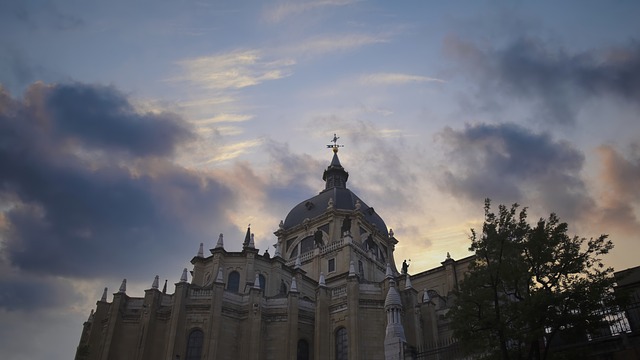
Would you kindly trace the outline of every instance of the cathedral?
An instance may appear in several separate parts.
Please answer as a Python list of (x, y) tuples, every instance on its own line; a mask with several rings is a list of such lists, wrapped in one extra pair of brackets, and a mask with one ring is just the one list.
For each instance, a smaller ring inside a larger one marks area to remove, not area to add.
[(377, 212), (347, 187), (348, 173), (338, 159), (338, 146), (334, 137), (332, 161), (323, 172), (324, 190), (293, 207), (274, 233), (278, 240), (273, 255), (255, 248), (253, 235), (248, 227), (241, 252), (226, 251), (222, 233), (206, 255), (202, 243), (196, 256), (191, 259), (192, 270), (185, 269), (172, 294), (160, 288), (157, 276), (141, 298), (126, 294), (126, 279), (109, 301), (106, 289), (83, 327), (75, 359), (115, 360), (124, 359), (149, 360), (210, 360), (217, 359), (278, 360), (413, 359), (418, 351), (437, 347), (441, 353), (453, 339), (446, 314), (454, 299), (452, 293), (471, 262), (472, 256), (456, 261), (447, 254), (439, 267), (410, 276), (406, 262), (398, 268), (394, 256), (394, 249), (398, 241)]

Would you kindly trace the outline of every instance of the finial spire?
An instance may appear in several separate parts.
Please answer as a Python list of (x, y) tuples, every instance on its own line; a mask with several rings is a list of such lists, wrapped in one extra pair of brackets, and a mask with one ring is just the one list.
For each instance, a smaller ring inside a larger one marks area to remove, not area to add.
[(100, 301), (105, 302), (107, 301), (107, 293), (108, 289), (109, 288), (105, 287)]
[(320, 273), (319, 282), (319, 286), (324, 287), (326, 287), (326, 282), (325, 277), (323, 272)]
[(243, 249), (245, 249), (248, 247), (251, 240), (251, 238), (250, 223), (247, 228), (247, 230), (243, 244)]
[(298, 292), (297, 281), (296, 283), (296, 278), (295, 275), (292, 279), (290, 288), (290, 292), (296, 293)]
[(220, 233), (215, 248), (224, 248), (223, 239), (223, 235), (224, 234)]
[(188, 279), (187, 274), (187, 270), (188, 272), (187, 268), (184, 268), (180, 280), (181, 283), (186, 283)]
[(202, 258), (204, 257), (203, 245), (202, 241), (199, 246), (199, 251), (198, 249), (197, 257)]
[(330, 141), (334, 144), (331, 144), (327, 145), (327, 148), (331, 148), (335, 154), (336, 153), (337, 153), (339, 148), (342, 147), (344, 147), (344, 145), (338, 145), (337, 142), (340, 137), (336, 137), (338, 136), (334, 133), (334, 136), (332, 140)]
[(165, 281), (162, 292), (164, 294), (166, 294), (167, 290), (167, 281), (169, 280), (165, 279)]
[(337, 153), (339, 148), (345, 146), (337, 144), (339, 137), (334, 133), (333, 144), (327, 145), (327, 147), (332, 149), (334, 154), (331, 162), (328, 168), (324, 171), (323, 176), (323, 180), (325, 180), (325, 190), (336, 187), (341, 188), (345, 188), (348, 178), (348, 174), (345, 170), (340, 163)]
[(158, 289), (159, 285), (159, 277), (160, 276), (156, 275), (153, 281), (152, 285), (152, 289)]
[(391, 269), (391, 267), (389, 263), (387, 263), (386, 266), (386, 272), (385, 277), (393, 279), (393, 273)]
[(249, 245), (248, 243), (248, 248), (253, 249), (255, 248), (254, 234), (252, 233), (251, 232), (250, 238)]
[(125, 279), (124, 278), (119, 289), (119, 293), (126, 293), (126, 286), (127, 280)]

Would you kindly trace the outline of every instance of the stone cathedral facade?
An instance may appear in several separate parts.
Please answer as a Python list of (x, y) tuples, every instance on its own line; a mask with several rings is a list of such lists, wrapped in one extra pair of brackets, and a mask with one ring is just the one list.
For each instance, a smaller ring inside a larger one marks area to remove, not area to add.
[(115, 360), (125, 359), (146, 360), (191, 360), (234, 359), (269, 360), (292, 359), (303, 360), (412, 359), (418, 349), (446, 346), (452, 335), (445, 315), (453, 300), (452, 293), (471, 261), (471, 257), (456, 261), (447, 255), (441, 266), (418, 274), (408, 275), (405, 266), (399, 271), (394, 258), (394, 248), (398, 241), (375, 210), (347, 188), (348, 172), (341, 166), (334, 141), (332, 161), (322, 175), (326, 186), (320, 193), (296, 205), (279, 225), (275, 233), (277, 244), (273, 255), (255, 248), (253, 236), (248, 228), (241, 252), (226, 252), (222, 233), (213, 249), (206, 255), (202, 246), (192, 261), (191, 282), (186, 268), (172, 293), (159, 289), (157, 276), (142, 298), (126, 294), (126, 279), (109, 302), (106, 289), (83, 327), (76, 359)]

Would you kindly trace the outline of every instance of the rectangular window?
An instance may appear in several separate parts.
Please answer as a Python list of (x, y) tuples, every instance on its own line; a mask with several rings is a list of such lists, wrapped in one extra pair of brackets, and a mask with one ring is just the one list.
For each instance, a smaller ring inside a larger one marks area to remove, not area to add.
[(330, 273), (336, 271), (335, 264), (335, 258), (328, 260), (328, 273)]

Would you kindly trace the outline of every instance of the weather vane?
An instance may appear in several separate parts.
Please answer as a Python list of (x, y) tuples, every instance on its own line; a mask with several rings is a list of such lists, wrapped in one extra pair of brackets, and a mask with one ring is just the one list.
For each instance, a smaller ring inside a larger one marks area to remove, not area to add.
[(342, 147), (344, 147), (344, 145), (338, 145), (337, 142), (339, 138), (334, 132), (334, 136), (332, 140), (330, 141), (334, 144), (331, 144), (327, 145), (327, 148), (331, 148), (335, 154), (336, 153), (337, 153), (339, 148)]

